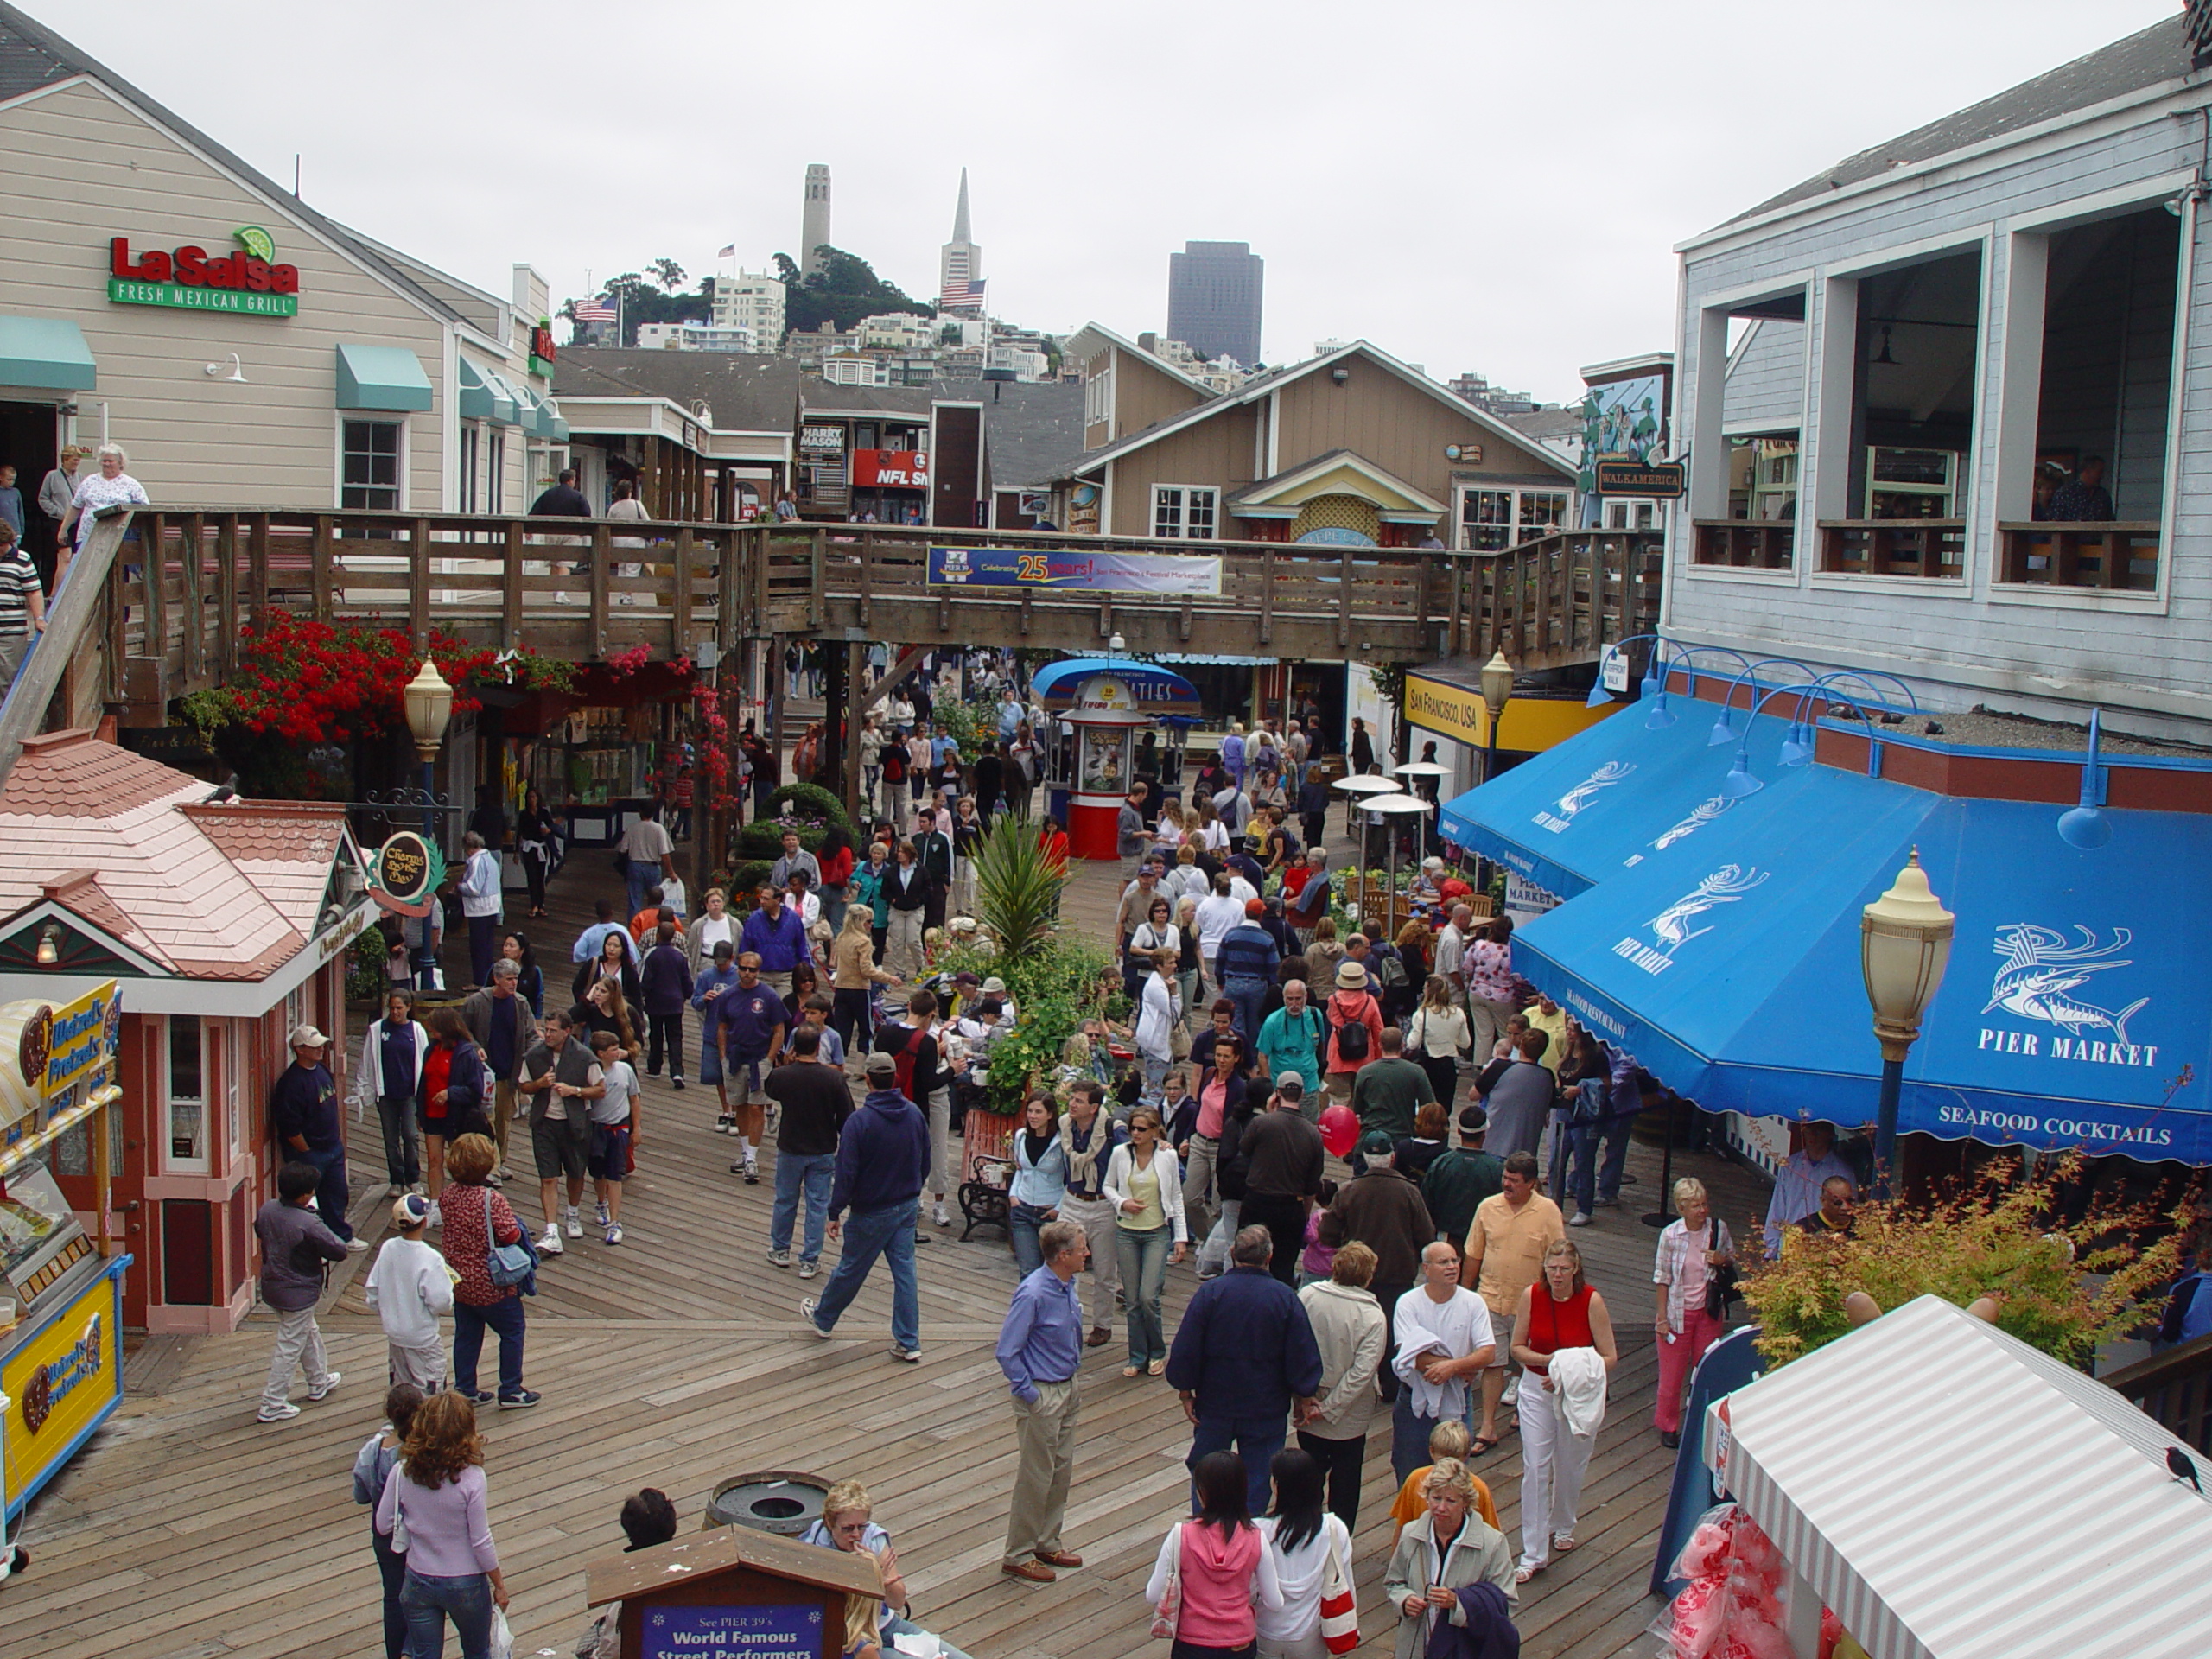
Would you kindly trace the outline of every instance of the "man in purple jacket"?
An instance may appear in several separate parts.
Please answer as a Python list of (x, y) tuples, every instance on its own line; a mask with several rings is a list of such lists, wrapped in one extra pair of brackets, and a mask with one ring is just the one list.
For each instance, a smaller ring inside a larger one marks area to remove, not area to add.
[[(888, 1259), (893, 1279), (892, 1357), (908, 1363), (920, 1361), (918, 1298), (914, 1254), (919, 1198), (930, 1162), (929, 1128), (919, 1109), (898, 1089), (896, 1058), (879, 1050), (867, 1059), (868, 1093), (862, 1107), (846, 1121), (841, 1134), (828, 1212), (828, 1236), (842, 1240), (841, 1258), (821, 1297), (802, 1300), (801, 1311), (818, 1337), (827, 1340), (880, 1255)], [(840, 1220), (850, 1210), (849, 1230)]]

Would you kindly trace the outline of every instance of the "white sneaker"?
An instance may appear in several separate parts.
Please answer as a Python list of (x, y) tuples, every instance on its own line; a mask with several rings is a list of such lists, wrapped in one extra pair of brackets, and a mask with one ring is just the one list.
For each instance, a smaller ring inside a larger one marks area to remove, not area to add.
[(565, 1224), (567, 1236), (573, 1238), (581, 1238), (583, 1233), (578, 1207), (569, 1205), (565, 1211)]
[(540, 1255), (559, 1255), (565, 1252), (558, 1226), (549, 1224), (543, 1237), (539, 1242), (537, 1248)]
[(257, 1421), (263, 1423), (272, 1423), (284, 1421), (296, 1418), (301, 1414), (301, 1408), (288, 1401), (275, 1408), (263, 1407), (257, 1412)]
[(435, 1199), (429, 1203), (427, 1227), (430, 1229), (442, 1229), (442, 1220), (441, 1206)]
[(942, 1201), (938, 1201), (933, 1207), (932, 1217), (935, 1225), (941, 1229), (950, 1229), (954, 1224), (946, 1206)]
[(1570, 1226), (1581, 1227), (1590, 1225), (1592, 1218), (1587, 1211), (1578, 1211), (1569, 1217), (1567, 1224)]
[(598, 1225), (604, 1227), (609, 1224), (610, 1219), (607, 1205), (605, 1199), (597, 1200), (595, 1218)]

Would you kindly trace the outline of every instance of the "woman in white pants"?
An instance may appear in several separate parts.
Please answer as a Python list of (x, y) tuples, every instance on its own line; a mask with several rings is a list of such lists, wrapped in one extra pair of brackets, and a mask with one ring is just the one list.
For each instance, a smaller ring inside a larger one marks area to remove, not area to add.
[(1515, 1581), (1526, 1582), (1559, 1554), (1573, 1549), (1578, 1504), (1599, 1426), (1602, 1423), (1607, 1379), (1618, 1357), (1613, 1331), (1603, 1298), (1585, 1282), (1581, 1259), (1575, 1244), (1561, 1239), (1546, 1249), (1541, 1278), (1521, 1294), (1510, 1344), (1513, 1358), (1523, 1367), (1517, 1389), (1524, 1470), (1521, 1494), (1522, 1548)]

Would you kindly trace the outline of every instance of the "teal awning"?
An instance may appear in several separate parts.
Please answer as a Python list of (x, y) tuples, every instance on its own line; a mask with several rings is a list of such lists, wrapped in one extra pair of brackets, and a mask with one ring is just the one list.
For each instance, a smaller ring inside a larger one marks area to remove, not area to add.
[(550, 417), (548, 436), (553, 443), (567, 443), (569, 439), (569, 427), (564, 417), (554, 413)]
[(0, 315), (0, 385), (54, 391), (79, 391), (95, 389), (96, 363), (77, 323), (64, 320)]
[(336, 407), (342, 410), (404, 410), (426, 411), (432, 408), (433, 389), (415, 353), (405, 347), (340, 342), (336, 345)]
[(460, 391), (459, 412), (461, 418), (490, 421), (501, 425), (516, 425), (518, 413), (513, 389), (494, 371), (483, 368), (464, 357), (457, 359)]

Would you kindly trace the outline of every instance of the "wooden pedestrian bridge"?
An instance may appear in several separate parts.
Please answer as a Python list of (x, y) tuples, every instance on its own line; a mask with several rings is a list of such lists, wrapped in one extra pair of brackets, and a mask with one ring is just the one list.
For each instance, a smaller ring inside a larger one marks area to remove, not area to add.
[[(651, 660), (760, 639), (1027, 645), (1075, 653), (1100, 650), (1118, 632), (1128, 651), (1407, 664), (1503, 649), (1519, 667), (1540, 669), (1593, 661), (1604, 645), (1656, 626), (1661, 541), (1653, 531), (1592, 531), (1558, 534), (1496, 554), (1237, 542), (1194, 542), (853, 524), (664, 523), (331, 510), (155, 508), (138, 512), (122, 551), (102, 573), (103, 601), (84, 622), (92, 650), (73, 653), (73, 707), (102, 701), (143, 723), (175, 697), (223, 681), (234, 666), (242, 628), (272, 610), (316, 619), (378, 618), (423, 640), (430, 630), (585, 663), (644, 646)], [(1039, 571), (1102, 554), (1218, 559), (1215, 591), (1154, 595), (1082, 589), (1051, 581), (982, 587), (931, 580), (932, 547), (1035, 555)]]

